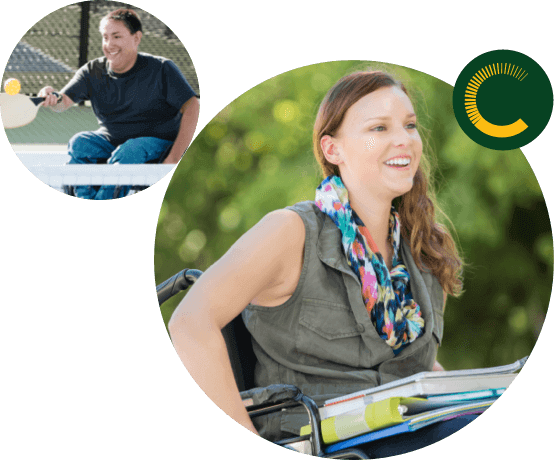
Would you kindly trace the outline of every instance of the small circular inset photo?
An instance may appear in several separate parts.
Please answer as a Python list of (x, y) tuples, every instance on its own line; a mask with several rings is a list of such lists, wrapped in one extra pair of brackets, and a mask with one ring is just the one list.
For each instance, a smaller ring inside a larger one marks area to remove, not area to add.
[(0, 96), (0, 113), (7, 137), (19, 159), (40, 180), (66, 194), (90, 200), (106, 200), (128, 196), (149, 187), (170, 172), (183, 156), (193, 137), (199, 117), (199, 86), (193, 63), (186, 49), (169, 27), (147, 12), (124, 3), (107, 1), (75, 3), (57, 10), (36, 23), (19, 41), (9, 59), (3, 75)]

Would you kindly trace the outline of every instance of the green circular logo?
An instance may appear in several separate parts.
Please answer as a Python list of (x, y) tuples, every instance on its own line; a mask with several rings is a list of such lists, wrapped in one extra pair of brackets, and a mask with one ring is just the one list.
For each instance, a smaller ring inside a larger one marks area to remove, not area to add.
[(524, 54), (509, 50), (496, 50), (482, 54), (471, 61), (462, 71), (458, 77), (453, 91), (453, 105), (456, 119), (463, 130), (473, 141), (487, 148), (498, 150), (509, 150), (519, 148), (531, 142), (541, 133), (548, 123), (553, 109), (553, 90), (547, 75), (535, 61)]

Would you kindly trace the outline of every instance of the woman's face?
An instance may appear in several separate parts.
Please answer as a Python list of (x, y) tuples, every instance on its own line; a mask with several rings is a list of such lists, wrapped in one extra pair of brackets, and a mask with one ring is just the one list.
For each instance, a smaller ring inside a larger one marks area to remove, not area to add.
[(407, 95), (399, 87), (384, 87), (364, 96), (348, 109), (335, 137), (330, 138), (331, 153), (336, 154), (329, 161), (336, 160), (344, 183), (349, 188), (355, 187), (367, 190), (376, 197), (391, 200), (406, 193), (412, 188), (414, 176), (417, 170), (422, 153), (422, 142), (416, 126), (416, 116), (412, 105)]

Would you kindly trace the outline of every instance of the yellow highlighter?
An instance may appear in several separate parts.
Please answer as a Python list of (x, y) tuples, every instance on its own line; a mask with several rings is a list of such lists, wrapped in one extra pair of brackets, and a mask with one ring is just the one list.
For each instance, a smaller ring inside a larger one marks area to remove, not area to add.
[[(410, 417), (406, 415), (408, 408), (408, 404), (426, 400), (419, 398), (413, 398), (394, 397), (370, 404), (365, 407), (350, 413), (335, 416), (325, 419), (321, 423), (323, 442), (329, 444), (351, 438), (368, 432), (377, 430), (402, 423)], [(300, 435), (306, 435), (311, 433), (311, 428), (309, 424), (301, 428)]]

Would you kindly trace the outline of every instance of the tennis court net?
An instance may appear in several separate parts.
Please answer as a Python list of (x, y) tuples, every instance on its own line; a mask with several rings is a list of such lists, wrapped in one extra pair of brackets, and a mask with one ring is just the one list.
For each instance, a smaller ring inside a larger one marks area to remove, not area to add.
[(99, 185), (148, 186), (152, 185), (162, 178), (172, 169), (172, 165), (119, 165), (73, 165), (51, 166), (39, 166), (29, 167), (29, 169), (34, 175), (45, 183), (55, 188), (60, 188), (66, 185)]
[(57, 189), (63, 190), (64, 186), (87, 185), (145, 186), (153, 185), (171, 171), (175, 165), (155, 164), (129, 164), (75, 165), (66, 164), (71, 157), (64, 151), (40, 151), (27, 150), (15, 152), (22, 162), (35, 176), (48, 185)]

